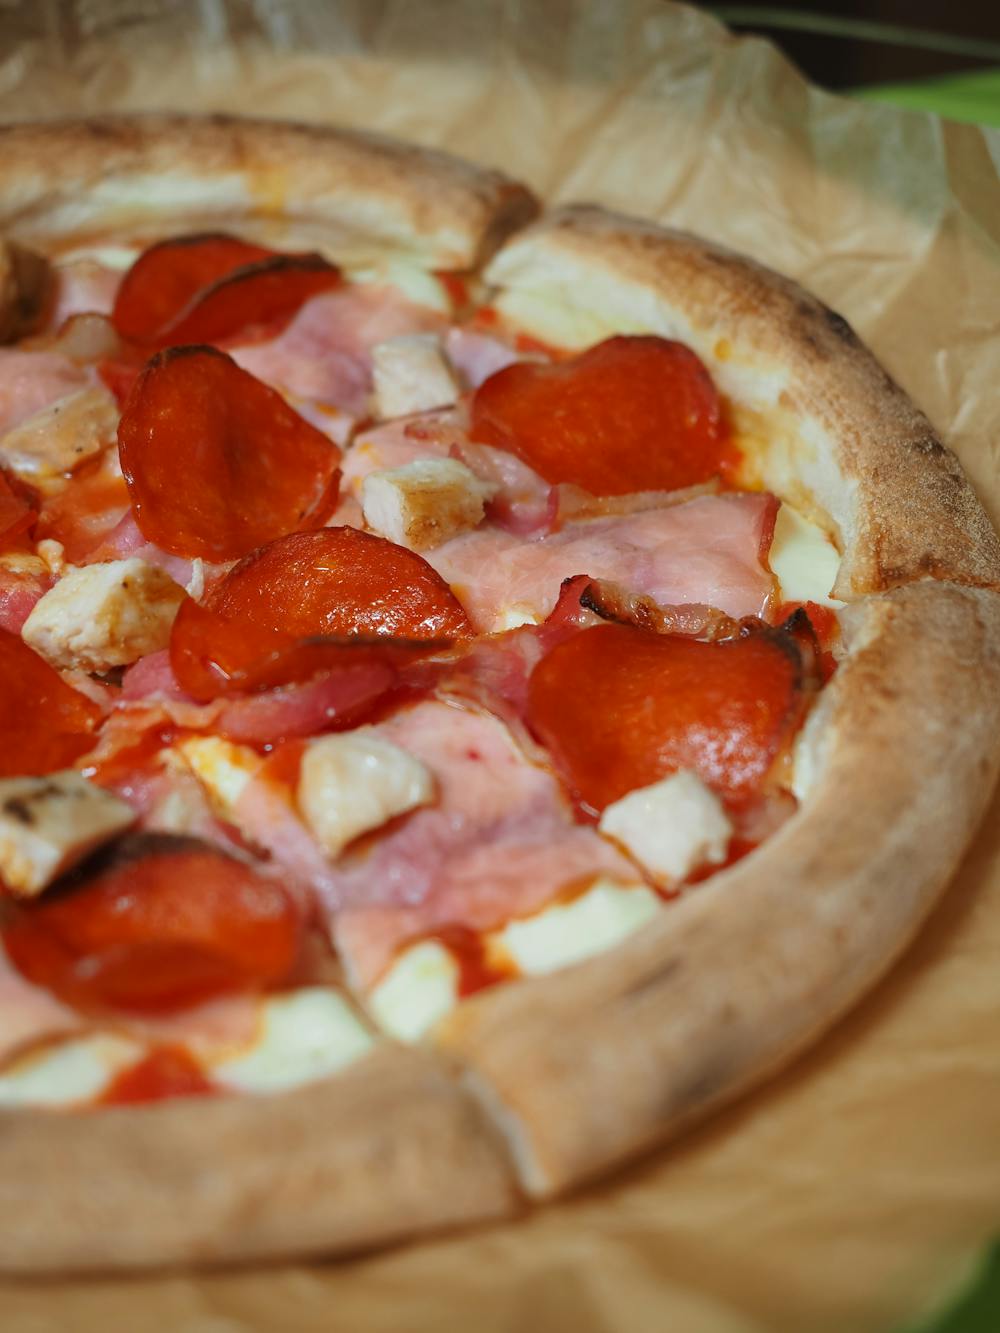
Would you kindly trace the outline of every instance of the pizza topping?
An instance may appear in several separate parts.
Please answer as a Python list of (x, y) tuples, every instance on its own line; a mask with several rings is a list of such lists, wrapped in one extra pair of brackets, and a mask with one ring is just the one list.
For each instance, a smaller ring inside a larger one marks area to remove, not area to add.
[(32, 526), (37, 518), (37, 503), (31, 493), (13, 477), (9, 476), (0, 467), (0, 547), (6, 546)]
[(273, 258), (274, 251), (222, 234), (200, 234), (168, 240), (152, 246), (140, 255), (121, 282), (114, 305), (113, 322), (118, 332), (125, 338), (142, 344), (159, 345), (171, 326), (178, 322), (206, 291), (241, 268)]
[(157, 1046), (136, 1063), (118, 1073), (106, 1087), (100, 1097), (100, 1104), (107, 1106), (139, 1105), (177, 1096), (206, 1095), (217, 1091), (213, 1084), (206, 1076), (197, 1060), (183, 1046)]
[(801, 714), (801, 658), (793, 637), (780, 631), (764, 630), (714, 644), (660, 634), (609, 623), (584, 630), (555, 647), (534, 670), (529, 686), (528, 722), (548, 749), (570, 790), (587, 811), (598, 812), (635, 789), (649, 786), (680, 769), (689, 769), (725, 801), (738, 804), (757, 792), (793, 734)]
[(301, 680), (326, 666), (355, 670), (367, 661), (392, 662), (469, 631), (466, 613), (440, 576), (418, 555), (377, 536), (344, 526), (289, 536), (262, 548), (239, 563), (208, 595), (203, 606), (188, 601), (177, 619), (171, 643), (172, 665), (180, 683), (195, 699)]
[(337, 912), (333, 923), (337, 942), (353, 975), (365, 984), (372, 983), (401, 944), (450, 924), (489, 930), (513, 916), (533, 911), (564, 889), (602, 873), (634, 883), (633, 865), (592, 829), (575, 824), (551, 772), (528, 761), (498, 718), (429, 700), (397, 713), (375, 728), (378, 734), (421, 760), (434, 776), (439, 794), (434, 804), (418, 809), (371, 841), (360, 840), (326, 871), (318, 890), (328, 910)]
[(776, 501), (767, 494), (728, 494), (703, 496), (679, 505), (632, 514), (570, 523), (541, 542), (521, 540), (511, 533), (484, 526), (428, 553), (428, 559), (461, 597), (477, 630), (488, 632), (502, 627), (505, 610), (515, 605), (542, 619), (554, 608), (563, 580), (579, 574), (611, 581), (667, 607), (693, 603), (711, 606), (735, 618), (764, 614), (774, 595), (774, 578), (763, 561), (772, 528)]
[(250, 1049), (212, 1064), (213, 1078), (222, 1086), (245, 1092), (275, 1092), (295, 1087), (330, 1075), (367, 1053), (373, 1046), (373, 1039), (341, 994), (327, 987), (303, 987), (284, 994), (268, 997), (262, 1004), (261, 1031)]
[(0, 777), (44, 774), (67, 767), (93, 744), (92, 735), (103, 712), (98, 704), (65, 683), (57, 673), (16, 635), (0, 629)]
[(725, 862), (733, 828), (718, 797), (690, 770), (682, 769), (646, 787), (635, 789), (607, 806), (600, 817), (599, 830), (622, 845), (657, 882), (667, 886), (677, 884), (705, 864), (718, 866)]
[(372, 358), (375, 414), (382, 419), (406, 416), (452, 405), (458, 398), (458, 387), (442, 350), (440, 339), (432, 332), (400, 335), (378, 344), (372, 350)]
[(17, 897), (35, 897), (61, 874), (98, 847), (131, 825), (135, 816), (128, 805), (91, 783), (72, 769), (43, 776), (0, 779), (0, 885)]
[(698, 603), (686, 603), (674, 606), (661, 606), (651, 597), (628, 592), (618, 585), (606, 580), (590, 580), (577, 587), (579, 606), (602, 619), (630, 625), (662, 634), (674, 634), (711, 641), (733, 637), (739, 632), (740, 622), (713, 607)]
[(46, 562), (36, 556), (11, 552), (0, 557), (0, 629), (19, 635), (24, 622), (39, 599), (51, 585), (51, 576)]
[(365, 416), (372, 386), (372, 348), (397, 336), (441, 329), (446, 321), (439, 312), (412, 304), (397, 292), (385, 287), (346, 285), (308, 300), (280, 336), (233, 349), (232, 354), (237, 363), (259, 378), (301, 398), (333, 405), (354, 417)]
[(35, 483), (48, 481), (72, 472), (89, 458), (99, 453), (114, 440), (118, 422), (118, 412), (114, 401), (104, 388), (91, 387), (62, 398), (29, 418), (0, 438), (0, 462), (25, 481)]
[(146, 654), (165, 647), (184, 592), (165, 572), (135, 557), (71, 569), (35, 605), (23, 626), (22, 635), (25, 641), (56, 667), (74, 667), (91, 672), (102, 672), (134, 661)]
[(550, 482), (571, 482), (597, 495), (614, 495), (652, 489), (671, 490), (709, 480), (726, 467), (729, 449), (721, 402), (707, 371), (694, 353), (684, 345), (654, 336), (617, 336), (573, 358), (553, 364), (515, 364), (495, 374), (477, 389), (472, 406), (472, 438), (514, 452)]
[(468, 466), (492, 491), (488, 512), (490, 521), (510, 532), (525, 538), (537, 538), (554, 530), (557, 524), (560, 503), (558, 489), (552, 486), (514, 455), (491, 446), (464, 441), (452, 447), (452, 453)]
[(280, 882), (260, 875), (248, 865), (196, 840), (163, 836), (126, 839), (115, 854), (101, 863), (89, 865), (63, 889), (19, 910), (2, 928), (7, 955), (29, 980), (48, 989), (67, 1002), (86, 1011), (127, 1010), (151, 1012), (188, 1007), (214, 995), (273, 986), (288, 977), (298, 958), (301, 932), (300, 912)]
[(86, 370), (65, 356), (53, 351), (24, 351), (17, 348), (0, 347), (0, 435), (4, 435), (51, 404), (91, 385), (91, 377)]
[(781, 588), (781, 599), (790, 602), (810, 602), (826, 608), (836, 608), (844, 605), (830, 596), (839, 573), (840, 555), (827, 533), (806, 519), (791, 506), (783, 502), (777, 511), (773, 542), (769, 554), (769, 562)]
[[(35, 537), (59, 542), (63, 546), (68, 563), (79, 564), (95, 555), (100, 546), (131, 513), (127, 488), (121, 473), (117, 450), (107, 449), (84, 463), (73, 475), (71, 484), (45, 495), (35, 530)], [(110, 551), (103, 558), (134, 553)]]
[(118, 1073), (133, 1064), (142, 1051), (142, 1046), (131, 1038), (110, 1032), (98, 1032), (50, 1042), (23, 1052), (0, 1072), (0, 1106), (31, 1106), (54, 1107), (83, 1106), (91, 1103), (107, 1089)]
[(289, 531), (320, 526), (336, 504), (340, 452), (321, 434), (290, 409), (278, 393), (239, 368), (227, 355), (206, 347), (175, 348), (154, 357), (139, 378), (122, 415), (119, 431), (121, 463), (139, 526), (151, 542), (174, 554), (216, 560), (236, 558)]
[(451, 327), (445, 336), (444, 345), (449, 362), (458, 373), (467, 388), (476, 389), (491, 376), (524, 358), (518, 349), (488, 334), (467, 327)]
[(366, 1007), (381, 1029), (400, 1042), (416, 1042), (457, 1005), (459, 997), (460, 966), (452, 951), (439, 940), (431, 938), (411, 945), (400, 952), (366, 997)]
[(51, 273), (47, 261), (40, 255), (19, 244), (0, 239), (0, 342), (10, 341), (31, 331), (36, 326), (46, 303), (51, 284)]
[(335, 860), (349, 843), (362, 834), (380, 827), (391, 819), (434, 800), (436, 786), (430, 770), (419, 759), (367, 727), (314, 740), (307, 744), (302, 758), (297, 797), (304, 820), (326, 854)]
[(393, 541), (414, 550), (430, 549), (478, 526), (484, 515), (484, 506), (493, 494), (493, 488), (462, 463), (450, 458), (426, 458), (392, 469), (369, 473), (362, 484), (362, 504), (365, 521), (375, 531)]

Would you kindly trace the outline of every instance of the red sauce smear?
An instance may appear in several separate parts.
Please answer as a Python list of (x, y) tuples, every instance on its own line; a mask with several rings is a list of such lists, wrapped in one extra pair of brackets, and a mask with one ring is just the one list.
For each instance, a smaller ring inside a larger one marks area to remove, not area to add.
[(189, 1052), (182, 1047), (170, 1045), (156, 1048), (137, 1064), (120, 1072), (112, 1081), (98, 1100), (96, 1105), (109, 1106), (140, 1105), (179, 1096), (215, 1095), (218, 1091)]

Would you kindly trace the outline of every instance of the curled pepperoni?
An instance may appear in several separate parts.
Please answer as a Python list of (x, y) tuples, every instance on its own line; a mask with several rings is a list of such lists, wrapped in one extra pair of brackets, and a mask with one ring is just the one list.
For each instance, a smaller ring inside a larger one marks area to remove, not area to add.
[(471, 438), (513, 452), (550, 483), (572, 483), (600, 497), (647, 490), (672, 490), (706, 482), (723, 471), (731, 458), (719, 395), (699, 358), (682, 344), (653, 336), (617, 336), (603, 342), (575, 357), (553, 364), (517, 363), (497, 372), (481, 385), (473, 397)]
[(737, 804), (755, 795), (793, 732), (801, 714), (801, 659), (793, 637), (779, 630), (765, 630), (718, 642), (703, 642), (612, 623), (584, 630), (552, 649), (533, 672), (529, 687), (528, 724), (545, 745), (572, 792), (584, 807), (595, 813), (635, 788), (646, 786), (679, 769), (692, 769), (727, 801)]
[(320, 526), (337, 503), (340, 451), (287, 405), (279, 394), (236, 365), (230, 357), (210, 347), (172, 348), (152, 358), (135, 385), (121, 418), (118, 437), (121, 463), (139, 527), (149, 541), (174, 554), (219, 561), (236, 558), (287, 532)]
[(111, 855), (89, 865), (42, 899), (18, 909), (3, 927), (3, 942), (10, 960), (25, 977), (83, 1011), (160, 1012), (183, 1008), (223, 993), (262, 989), (285, 980), (298, 960), (302, 934), (301, 913), (288, 891), (274, 879), (265, 878), (249, 865), (195, 839), (158, 835), (139, 835), (122, 841)]
[(324, 668), (340, 664), (358, 669), (365, 653), (382, 662), (388, 653), (404, 659), (472, 631), (466, 613), (444, 580), (421, 556), (382, 538), (345, 526), (285, 536), (245, 558), (211, 591), (203, 604), (184, 602), (171, 634), (171, 665), (184, 691), (199, 699), (302, 680)]
[(126, 274), (118, 290), (112, 314), (115, 329), (124, 338), (145, 344), (156, 343), (160, 333), (177, 319), (204, 290), (240, 268), (272, 257), (275, 252), (224, 234), (198, 234), (167, 240), (152, 246), (142, 253)]
[(218, 342), (264, 328), (273, 335), (309, 298), (340, 283), (340, 270), (317, 254), (284, 255), (222, 235), (207, 235), (164, 242), (143, 253), (123, 280), (112, 316), (118, 333), (147, 347)]
[(0, 629), (0, 777), (45, 774), (67, 766), (93, 746), (93, 732), (102, 717), (99, 705), (65, 683), (55, 670), (25, 644), (18, 635)]
[(0, 549), (30, 528), (37, 516), (37, 505), (28, 489), (0, 469)]

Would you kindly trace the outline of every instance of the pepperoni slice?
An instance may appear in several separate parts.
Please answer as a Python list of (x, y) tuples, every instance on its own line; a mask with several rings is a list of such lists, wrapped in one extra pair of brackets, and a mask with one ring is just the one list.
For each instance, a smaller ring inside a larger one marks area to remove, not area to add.
[(203, 604), (184, 602), (171, 634), (171, 665), (184, 690), (198, 699), (303, 680), (321, 669), (343, 662), (357, 668), (365, 651), (381, 662), (394, 655), (402, 660), (472, 632), (466, 613), (442, 577), (419, 555), (389, 541), (346, 525), (283, 537), (244, 559), (211, 591)]
[(192, 1055), (181, 1046), (162, 1046), (156, 1048), (140, 1062), (118, 1074), (99, 1099), (100, 1105), (128, 1105), (143, 1104), (176, 1096), (209, 1095), (217, 1091)]
[(265, 328), (273, 336), (310, 297), (340, 284), (340, 270), (317, 254), (285, 255), (223, 235), (207, 235), (164, 242), (143, 253), (122, 282), (112, 316), (116, 329), (123, 336), (148, 347), (217, 342)]
[(122, 414), (118, 434), (121, 463), (139, 528), (150, 541), (173, 554), (216, 561), (236, 558), (287, 532), (320, 526), (337, 503), (340, 451), (319, 431), (294, 412), (278, 393), (242, 369), (228, 355), (208, 347), (172, 348), (153, 357), (138, 380)]
[(65, 683), (55, 670), (25, 644), (18, 635), (0, 629), (0, 777), (44, 774), (67, 766), (93, 746), (93, 732), (102, 717), (99, 705)]
[(37, 506), (28, 490), (0, 469), (0, 549), (31, 527), (37, 516)]
[(628, 626), (608, 624), (586, 629), (553, 649), (534, 670), (529, 685), (528, 721), (580, 803), (593, 813), (636, 788), (646, 786), (681, 768), (691, 769), (729, 802), (737, 804), (754, 796), (792, 734), (801, 714), (801, 659), (793, 637), (781, 631), (766, 629), (715, 643), (657, 634)]
[(204, 290), (241, 267), (271, 258), (275, 252), (222, 233), (206, 233), (171, 239), (149, 247), (135, 262), (126, 274), (118, 290), (112, 314), (112, 323), (123, 338), (146, 344), (155, 343), (161, 331), (176, 320)]
[(64, 887), (17, 911), (3, 928), (3, 943), (13, 964), (29, 980), (84, 1011), (161, 1012), (183, 1008), (227, 992), (263, 989), (285, 979), (297, 963), (302, 933), (302, 918), (290, 894), (281, 884), (256, 872), (251, 866), (197, 840), (166, 835), (140, 835), (123, 840), (110, 856), (74, 875)]
[(699, 358), (684, 345), (654, 336), (617, 336), (603, 342), (577, 356), (554, 364), (517, 363), (491, 376), (477, 389), (472, 402), (471, 439), (506, 449), (519, 457), (551, 483), (573, 483), (600, 497), (647, 490), (674, 490), (710, 480), (732, 462), (719, 395)]

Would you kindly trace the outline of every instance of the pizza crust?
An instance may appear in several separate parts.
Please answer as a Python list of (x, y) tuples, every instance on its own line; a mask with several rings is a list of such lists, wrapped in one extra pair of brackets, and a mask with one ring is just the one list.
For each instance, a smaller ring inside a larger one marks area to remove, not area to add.
[[(0, 1267), (10, 1270), (121, 1268), (363, 1249), (424, 1231), (509, 1214), (519, 1208), (517, 1180), (537, 1199), (567, 1190), (664, 1139), (788, 1061), (874, 983), (909, 940), (946, 882), (983, 811), (997, 773), (1000, 714), (1000, 544), (952, 454), (839, 318), (793, 284), (745, 259), (691, 237), (585, 207), (552, 213), (505, 245), (486, 271), (504, 317), (541, 337), (560, 308), (593, 340), (616, 330), (676, 335), (698, 350), (727, 397), (735, 432), (759, 451), (759, 480), (826, 525), (844, 553), (836, 595), (849, 601), (846, 656), (809, 725), (806, 746), (813, 782), (802, 810), (755, 855), (694, 891), (616, 950), (547, 977), (500, 986), (464, 1004), (437, 1029), (433, 1050), (387, 1044), (326, 1082), (273, 1097), (198, 1099), (72, 1116), (27, 1112), (0, 1113)], [(465, 269), (535, 211), (527, 190), (454, 159), (352, 132), (224, 119), (140, 118), (0, 130), (0, 231), (52, 251), (114, 231), (142, 237), (221, 227), (288, 246), (314, 246), (344, 263), (400, 250), (423, 266)]]
[(108, 235), (160, 238), (181, 232), (224, 230), (286, 248), (316, 248), (339, 263), (360, 264), (391, 253), (430, 269), (465, 270), (482, 261), (506, 235), (538, 212), (531, 191), (501, 175), (438, 151), (402, 144), (378, 135), (321, 126), (235, 118), (149, 115), (136, 117), (15, 125), (0, 128), (0, 235), (49, 248), (67, 240)]
[(550, 320), (571, 331), (575, 323), (586, 341), (618, 332), (649, 332), (680, 339), (697, 351), (727, 399), (735, 433), (759, 460), (748, 476), (816, 518), (833, 534), (844, 556), (834, 595), (844, 601), (928, 576), (975, 586), (1000, 586), (1000, 542), (953, 454), (942, 445), (929, 421), (896, 386), (842, 318), (788, 279), (708, 241), (587, 206), (569, 206), (547, 214), (501, 249), (486, 268), (485, 279), (499, 289), (498, 308), (543, 339)]
[(420, 1233), (507, 1215), (519, 1207), (519, 1197), (501, 1140), (442, 1059), (429, 1052), (384, 1045), (331, 1080), (272, 1096), (180, 1099), (158, 1104), (85, 1113), (0, 1112), (0, 1270), (28, 1272), (77, 1271), (210, 1263), (368, 1248)]

